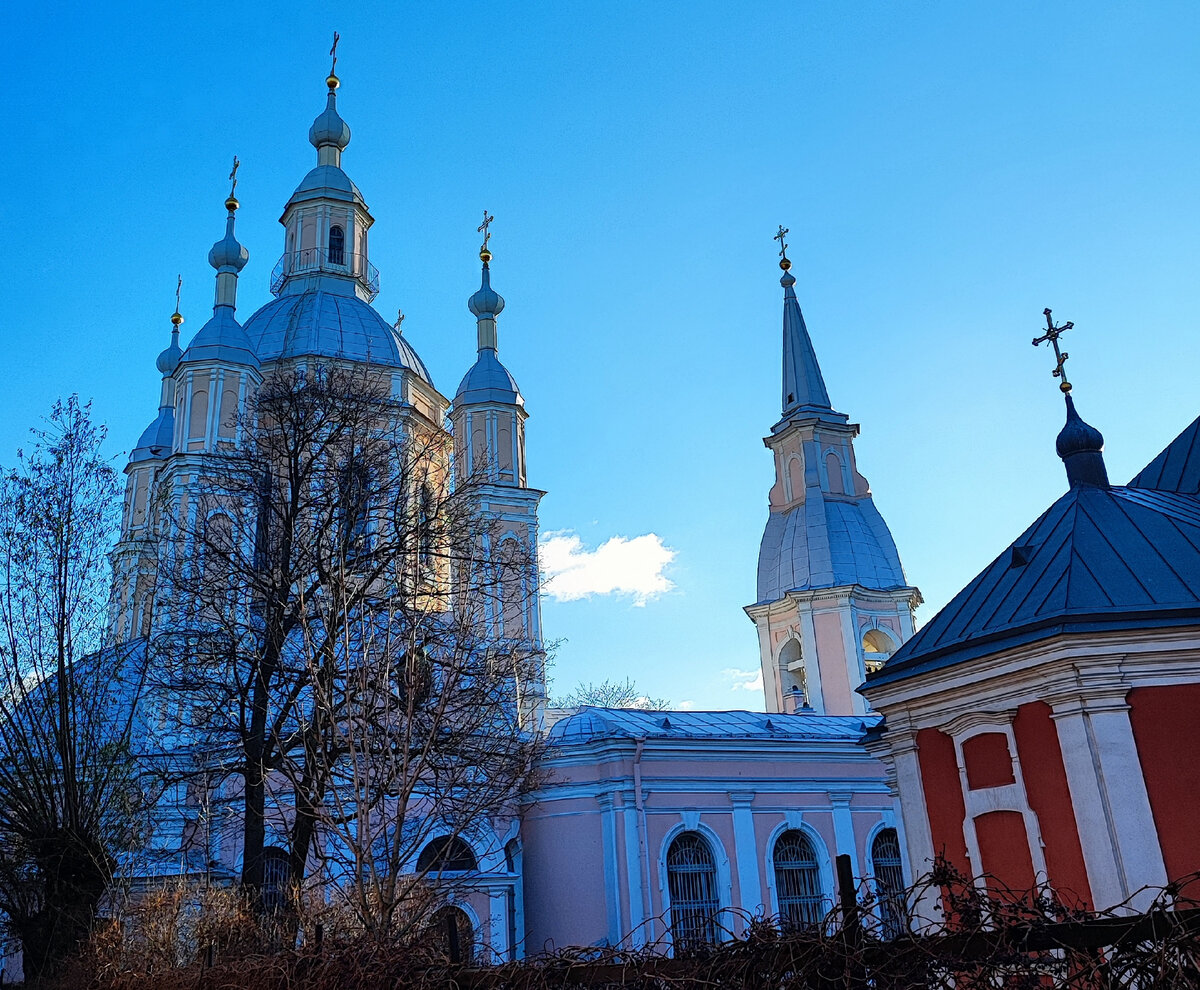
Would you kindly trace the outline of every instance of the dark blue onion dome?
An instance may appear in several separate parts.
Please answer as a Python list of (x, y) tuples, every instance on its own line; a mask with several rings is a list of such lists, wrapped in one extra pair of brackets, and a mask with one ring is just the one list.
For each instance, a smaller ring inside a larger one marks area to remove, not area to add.
[(1104, 441), (1100, 431), (1083, 421), (1076, 411), (1072, 397), (1068, 392), (1065, 396), (1067, 412), (1066, 422), (1056, 439), (1056, 451), (1065, 464), (1070, 488), (1086, 485), (1105, 488), (1110, 486), (1102, 454)]
[(478, 318), (496, 317), (503, 311), (505, 304), (503, 297), (490, 287), (490, 274), (488, 265), (485, 260), (482, 272), (482, 281), (481, 288), (474, 293), (468, 300), (468, 307), (471, 313)]
[(208, 258), (210, 265), (219, 271), (228, 269), (238, 273), (244, 268), (249, 259), (248, 251), (236, 238), (234, 231), (235, 216), (233, 207), (228, 212), (226, 230), (224, 237), (216, 242), (210, 250)]

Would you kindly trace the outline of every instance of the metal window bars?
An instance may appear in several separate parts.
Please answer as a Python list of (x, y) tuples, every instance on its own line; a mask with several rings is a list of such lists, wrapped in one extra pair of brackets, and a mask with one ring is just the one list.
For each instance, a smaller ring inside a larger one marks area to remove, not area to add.
[(879, 831), (872, 844), (871, 855), (878, 899), (878, 906), (882, 930), (881, 934), (886, 939), (894, 938), (908, 930), (908, 915), (905, 897), (905, 885), (900, 847), (896, 830), (889, 828)]
[(712, 852), (706, 840), (696, 832), (684, 832), (675, 839), (668, 851), (666, 864), (670, 905), (672, 941), (677, 951), (708, 944), (715, 944), (718, 938), (717, 917), (720, 907), (717, 891), (716, 870)]
[(810, 928), (820, 925), (825, 915), (825, 898), (821, 889), (819, 865), (811, 842), (801, 831), (793, 829), (783, 833), (776, 842), (773, 856), (777, 897), (781, 924), (787, 930)]

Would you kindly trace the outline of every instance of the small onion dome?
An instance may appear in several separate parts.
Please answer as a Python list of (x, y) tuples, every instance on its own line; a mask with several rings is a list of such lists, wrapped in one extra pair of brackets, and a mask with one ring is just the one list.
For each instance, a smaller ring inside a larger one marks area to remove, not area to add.
[(789, 270), (785, 269), (785, 274), (780, 278), (780, 285), (786, 289), (794, 286), (796, 282), (796, 278), (791, 274)]
[(326, 108), (314, 121), (310, 128), (309, 135), (310, 142), (316, 149), (329, 144), (340, 150), (344, 150), (350, 142), (351, 136), (350, 128), (337, 112), (335, 91), (332, 86), (329, 91)]
[(468, 307), (470, 312), (478, 318), (494, 318), (502, 312), (505, 304), (503, 297), (493, 290), (490, 285), (490, 277), (488, 265), (485, 263), (483, 267), (481, 288), (468, 299)]
[(156, 361), (156, 366), (158, 370), (164, 377), (169, 376), (175, 371), (182, 357), (182, 351), (178, 342), (178, 331), (172, 333), (172, 339), (170, 345), (160, 353)]
[(234, 232), (234, 215), (231, 209), (227, 221), (227, 229), (224, 237), (215, 243), (209, 253), (208, 259), (211, 266), (219, 271), (228, 268), (238, 272), (246, 265), (249, 259), (248, 251), (236, 238)]
[(1076, 411), (1071, 395), (1066, 393), (1067, 420), (1056, 439), (1056, 451), (1064, 462), (1070, 487), (1085, 485), (1107, 488), (1109, 483), (1102, 453), (1104, 440), (1100, 431), (1083, 421)]

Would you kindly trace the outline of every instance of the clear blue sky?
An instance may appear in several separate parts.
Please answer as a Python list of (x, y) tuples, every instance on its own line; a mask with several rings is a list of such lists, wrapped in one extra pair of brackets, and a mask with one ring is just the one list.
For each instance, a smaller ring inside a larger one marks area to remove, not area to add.
[(184, 274), (185, 331), (196, 331), (210, 311), (213, 283), (206, 250), (221, 233), (230, 157), (241, 157), (239, 235), (252, 254), (239, 286), (242, 318), (269, 299), (266, 281), (283, 245), (278, 214), (315, 157), (306, 130), (322, 105), (331, 31), (341, 31), (339, 108), (355, 133), (343, 163), (373, 209), (372, 258), (383, 274), (380, 313), (407, 312), (406, 333), (448, 395), (473, 358), (474, 326), (464, 300), (478, 285), (476, 224), (484, 206), (494, 213), (494, 285), (505, 295), (500, 354), (521, 384), (530, 410), (529, 482), (544, 489), (543, 529), (575, 533), (585, 548), (652, 533), (676, 553), (665, 573), (675, 588), (643, 603), (621, 594), (544, 603), (546, 634), (561, 639), (556, 683), (632, 675), (647, 692), (703, 707), (761, 707), (727, 670), (757, 667), (756, 635), (740, 608), (751, 601), (772, 463), (760, 440), (779, 414), (780, 292), (772, 232), (788, 225), (798, 291), (835, 406), (863, 425), (857, 455), (930, 616), (1065, 488), (1052, 442), (1064, 416), (1047, 355), (1030, 347), (1045, 305), (1077, 325), (1066, 343), (1080, 412), (1106, 435), (1109, 472), (1123, 482), (1196, 415), (1200, 121), (1200, 4), (1180, 3), (641, 3), (10, 4), (5, 8), (7, 176), (0, 190), (7, 253), (0, 458), (4, 462), (55, 397), (78, 390), (110, 426), (114, 454), (129, 448), (156, 410), (155, 354), (165, 345), (177, 271)]

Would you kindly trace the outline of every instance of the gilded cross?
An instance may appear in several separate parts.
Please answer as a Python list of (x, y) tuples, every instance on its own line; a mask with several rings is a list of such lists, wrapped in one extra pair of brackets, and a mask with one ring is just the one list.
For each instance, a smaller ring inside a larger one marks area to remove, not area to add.
[(1060, 389), (1063, 393), (1071, 392), (1072, 386), (1065, 373), (1065, 363), (1069, 357), (1068, 353), (1060, 350), (1058, 339), (1063, 332), (1073, 328), (1073, 322), (1067, 322), (1059, 326), (1053, 323), (1051, 309), (1047, 307), (1044, 311), (1047, 327), (1046, 332), (1032, 341), (1034, 347), (1048, 341), (1052, 344), (1056, 358), (1056, 366), (1052, 373), (1052, 377), (1061, 378)]
[(231, 181), (230, 197), (233, 197), (236, 188), (237, 178), (237, 172), (240, 166), (240, 162), (236, 155), (233, 157), (233, 163), (229, 178)]
[(177, 278), (176, 301), (175, 313), (179, 313), (180, 309), (182, 277), (180, 273)]
[(394, 327), (398, 332), (402, 332), (402, 325), (406, 317), (402, 310), (398, 310), (398, 315), (394, 323)]
[(488, 228), (490, 224), (494, 220), (494, 216), (489, 215), (485, 208), (483, 212), (483, 223), (476, 229), (480, 232), (484, 234), (484, 240), (480, 250), (487, 250), (490, 237), (490, 232)]
[(781, 245), (779, 253), (781, 258), (786, 258), (786, 253), (787, 245), (784, 239), (789, 232), (789, 229), (779, 225), (778, 232), (772, 239), (780, 241)]
[(338, 31), (334, 31), (333, 36), (333, 43), (329, 53), (332, 57), (332, 63), (330, 71), (330, 75), (335, 75), (337, 57), (336, 55), (336, 51), (340, 38)]

